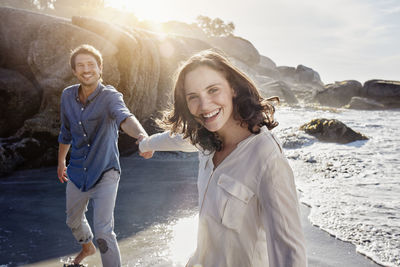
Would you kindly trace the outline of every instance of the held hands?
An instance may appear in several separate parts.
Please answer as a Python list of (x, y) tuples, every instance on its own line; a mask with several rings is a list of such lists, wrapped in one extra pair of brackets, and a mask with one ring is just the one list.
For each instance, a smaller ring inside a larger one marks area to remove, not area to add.
[[(141, 152), (139, 148), (139, 155), (144, 158), (147, 159), (151, 158), (153, 156), (154, 152), (155, 151)], [(142, 140), (146, 138), (146, 136), (142, 134), (139, 134), (139, 135), (137, 139), (136, 144), (140, 145), (139, 144)]]
[(67, 169), (65, 165), (65, 161), (64, 163), (59, 164), (57, 170), (58, 177), (61, 183), (67, 182), (68, 180), (67, 174), (66, 171)]

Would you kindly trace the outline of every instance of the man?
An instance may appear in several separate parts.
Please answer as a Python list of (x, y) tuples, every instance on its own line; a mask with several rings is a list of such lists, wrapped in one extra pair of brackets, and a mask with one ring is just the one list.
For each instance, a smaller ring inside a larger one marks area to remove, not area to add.
[[(96, 248), (92, 241), (93, 235), (85, 216), (89, 200), (92, 200), (94, 212), (93, 221), (96, 240), (104, 267), (116, 267), (121, 266), (121, 259), (119, 249), (114, 231), (114, 221), (113, 214), (120, 175), (119, 151), (117, 146), (118, 132), (119, 128), (134, 138), (142, 138), (148, 135), (137, 119), (129, 111), (125, 105), (121, 94), (113, 86), (104, 86), (101, 81), (103, 63), (101, 53), (90, 45), (81, 45), (71, 52), (70, 62), (72, 71), (80, 83), (66, 88), (63, 92), (61, 98), (61, 128), (59, 136), (58, 169), (58, 177), (61, 183), (67, 182), (66, 193), (66, 205), (67, 223), (76, 239), (82, 246), (82, 249), (72, 262), (77, 265), (86, 257), (95, 253)], [(71, 147), (70, 161), (67, 169), (65, 158)]]

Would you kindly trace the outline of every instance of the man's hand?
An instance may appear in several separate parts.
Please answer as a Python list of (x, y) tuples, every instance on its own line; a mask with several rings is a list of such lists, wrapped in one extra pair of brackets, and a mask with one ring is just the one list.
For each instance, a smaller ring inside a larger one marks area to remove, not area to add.
[(67, 182), (68, 180), (67, 174), (66, 171), (67, 169), (65, 165), (65, 161), (64, 163), (59, 164), (57, 170), (58, 177), (61, 183)]
[[(139, 148), (139, 155), (144, 158), (147, 159), (151, 158), (153, 156), (154, 152), (155, 151), (141, 152)], [(136, 144), (140, 145), (139, 144), (140, 142), (147, 137), (148, 136), (146, 136), (142, 134), (140, 134), (137, 139)]]

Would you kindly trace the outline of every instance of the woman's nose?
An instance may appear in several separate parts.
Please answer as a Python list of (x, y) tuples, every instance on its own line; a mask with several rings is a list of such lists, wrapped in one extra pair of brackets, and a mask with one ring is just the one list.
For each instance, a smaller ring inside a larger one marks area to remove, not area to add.
[(209, 97), (205, 96), (201, 96), (200, 99), (200, 109), (203, 111), (207, 111), (210, 105), (210, 101), (211, 102)]

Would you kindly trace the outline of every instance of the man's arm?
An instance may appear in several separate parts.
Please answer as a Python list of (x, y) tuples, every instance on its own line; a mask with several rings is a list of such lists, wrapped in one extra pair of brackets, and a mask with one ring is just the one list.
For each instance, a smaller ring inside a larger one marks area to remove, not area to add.
[(144, 129), (140, 123), (134, 115), (127, 117), (120, 125), (121, 129), (126, 133), (132, 137), (136, 139), (137, 139), (142, 135), (146, 137), (148, 136), (147, 132)]
[[(141, 141), (144, 137), (148, 137), (147, 133), (142, 126), (135, 116), (131, 115), (133, 116), (128, 117), (122, 122), (120, 126), (123, 131), (132, 137)], [(148, 151), (150, 152), (145, 152), (143, 153), (139, 152), (139, 154), (143, 157), (147, 159), (152, 157), (154, 151)]]
[(68, 178), (66, 172), (66, 156), (69, 150), (70, 146), (70, 144), (65, 144), (59, 143), (58, 160), (58, 166), (57, 171), (58, 177), (61, 183), (67, 182), (68, 180)]

